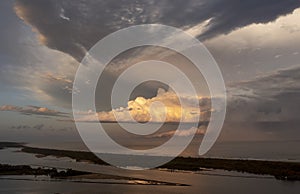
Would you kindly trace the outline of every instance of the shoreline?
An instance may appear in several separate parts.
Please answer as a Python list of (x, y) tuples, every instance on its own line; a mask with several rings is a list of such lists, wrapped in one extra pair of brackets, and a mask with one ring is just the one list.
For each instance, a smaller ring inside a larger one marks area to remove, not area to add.
[[(279, 180), (292, 181), (300, 181), (300, 162), (290, 161), (275, 161), (250, 159), (234, 159), (212, 158), (203, 158), (181, 157), (177, 157), (172, 160), (166, 164), (156, 168), (156, 169), (165, 168), (163, 169), (174, 170), (201, 171), (204, 169), (211, 169), (220, 170), (231, 171), (254, 174), (257, 175), (270, 175), (274, 177)], [(24, 143), (0, 142), (0, 149), (9, 148), (21, 148), (21, 152), (27, 153), (34, 154), (39, 157), (53, 156), (58, 157), (67, 157), (73, 159), (78, 162), (89, 162), (94, 164), (105, 165), (109, 165), (90, 152), (80, 151), (61, 150), (44, 148), (38, 148), (26, 146)]]
[[(110, 184), (116, 184), (139, 185), (159, 185), (164, 186), (162, 185), (169, 186), (191, 186), (187, 184), (176, 183), (146, 179), (114, 175), (98, 173), (94, 173), (69, 169), (63, 170), (59, 170), (56, 168), (42, 167), (34, 168), (29, 165), (18, 165), (0, 164), (0, 180), (12, 180), (45, 181), (65, 181), (81, 183), (87, 183)], [(27, 176), (32, 176), (31, 180), (19, 177), (13, 177), (16, 176)], [(39, 176), (45, 176), (50, 178), (46, 180), (44, 179), (40, 179)]]

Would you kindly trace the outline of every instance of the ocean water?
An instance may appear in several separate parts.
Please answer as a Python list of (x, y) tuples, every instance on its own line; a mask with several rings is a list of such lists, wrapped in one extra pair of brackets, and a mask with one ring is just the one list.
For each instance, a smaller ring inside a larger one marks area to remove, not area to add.
[(29, 164), (35, 166), (46, 166), (60, 168), (74, 168), (72, 169), (108, 174), (163, 181), (186, 184), (191, 186), (176, 186), (154, 185), (135, 185), (115, 184), (107, 183), (107, 184), (65, 181), (41, 180), (45, 177), (38, 178), (27, 176), (0, 176), (0, 194), (31, 194), (36, 193), (40, 194), (57, 193), (71, 194), (102, 193), (131, 193), (148, 194), (156, 193), (177, 194), (181, 193), (210, 194), (239, 193), (251, 194), (256, 193), (269, 194), (280, 194), (285, 193), (294, 194), (298, 194), (300, 190), (300, 182), (290, 182), (280, 181), (268, 176), (261, 176), (232, 172), (228, 172), (215, 170), (211, 171), (190, 172), (182, 171), (174, 172), (159, 170), (126, 170), (108, 166), (104, 166), (80, 162), (76, 162), (68, 158), (58, 158), (52, 157), (36, 158), (34, 155), (20, 152), (16, 149), (5, 149), (0, 151), (0, 163), (21, 164)]
[[(212, 149), (203, 157), (228, 158), (234, 158), (253, 159), (264, 160), (287, 161), (296, 161), (300, 162), (300, 152), (298, 148), (300, 147), (300, 141), (239, 141), (241, 142), (233, 141), (229, 141), (225, 142), (216, 142)], [(88, 151), (88, 148), (80, 141), (70, 141), (66, 142), (58, 142), (52, 143), (42, 142), (32, 143), (28, 146), (58, 149)], [(184, 156), (193, 156), (197, 157), (197, 150), (200, 146), (195, 144), (188, 147)]]
[[(204, 157), (231, 158), (251, 158), (255, 159), (300, 161), (300, 140), (293, 140), (283, 137), (277, 140), (273, 139), (274, 140), (260, 139), (264, 141), (254, 141), (256, 138), (249, 139), (243, 138), (236, 134), (239, 138), (233, 138), (230, 131), (225, 127), (222, 132), (223, 132), (212, 148)], [(42, 147), (58, 149), (79, 150), (88, 151), (77, 131), (71, 131), (64, 133), (50, 135), (50, 133), (46, 135), (42, 132), (37, 133), (36, 131), (31, 133), (26, 130), (26, 132), (9, 130), (10, 135), (9, 135), (1, 131), (1, 137), (2, 141), (28, 142), (30, 146), (38, 147)], [(142, 137), (125, 132), (121, 127), (114, 123), (104, 123), (103, 125), (109, 134), (109, 136), (119, 144), (127, 147), (131, 149), (136, 149), (141, 150), (156, 147), (169, 140), (170, 137), (156, 138)], [(202, 140), (202, 136), (196, 136), (182, 155), (197, 157), (200, 144)], [(177, 125), (171, 124), (165, 124), (159, 132), (163, 133), (169, 131), (176, 130)], [(288, 134), (295, 134), (291, 135), (295, 139), (299, 139), (295, 132), (296, 128)], [(227, 138), (222, 138), (222, 134), (226, 134), (231, 137), (231, 141), (225, 141)], [(186, 127), (188, 130), (191, 126), (187, 123)], [(176, 145), (170, 149), (176, 150), (177, 149)], [(168, 154), (167, 152), (158, 154)], [(249, 129), (249, 135), (251, 130)]]
[[(270, 179), (253, 179), (233, 178), (229, 178), (210, 176), (206, 176), (186, 175), (186, 182), (192, 183), (192, 186), (186, 187), (163, 186), (139, 185), (123, 185), (101, 184), (83, 183), (61, 182), (52, 182), (46, 181), (42, 182), (21, 180), (0, 180), (0, 193), (7, 194), (31, 194), (35, 193), (40, 194), (58, 193), (69, 194), (81, 194), (91, 193), (93, 194), (102, 193), (109, 194), (107, 193), (118, 194), (122, 193), (125, 194), (150, 194), (154, 193), (177, 194), (184, 193), (207, 194), (217, 194), (236, 193), (251, 194), (255, 193), (260, 194), (280, 194), (285, 193), (294, 194), (298, 194), (300, 189), (300, 184), (294, 183), (289, 183), (281, 182)], [(180, 174), (173, 176), (181, 176)]]

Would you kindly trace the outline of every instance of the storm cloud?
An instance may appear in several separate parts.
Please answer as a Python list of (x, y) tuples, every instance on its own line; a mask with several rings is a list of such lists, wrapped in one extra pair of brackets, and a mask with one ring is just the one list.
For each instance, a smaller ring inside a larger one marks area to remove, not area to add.
[(39, 38), (41, 42), (51, 48), (59, 50), (70, 54), (75, 58), (80, 61), (87, 51), (99, 40), (110, 33), (122, 28), (140, 24), (159, 23), (186, 29), (193, 27), (205, 21), (210, 21), (206, 24), (204, 32), (198, 35), (202, 41), (220, 34), (225, 34), (235, 29), (255, 23), (266, 23), (274, 20), (280, 16), (288, 14), (300, 6), (300, 1), (294, 0), (254, 0), (250, 1), (232, 0), (206, 0), (200, 1), (194, 0), (180, 1), (176, 0), (154, 1), (148, 0), (132, 1), (126, 0), (120, 1), (116, 0), (104, 1), (91, 1), (83, 0), (79, 1), (67, 0), (47, 0), (43, 1), (35, 0), (16, 0), (15, 10), (18, 16), (31, 25), (40, 33)]
[[(64, 0), (16, 0), (12, 11), (12, 2), (4, 1), (0, 4), (3, 9), (0, 13), (2, 19), (1, 24), (6, 28), (1, 33), (0, 57), (1, 61), (0, 76), (3, 94), (1, 104), (23, 104), (23, 106), (9, 106), (1, 107), (2, 111), (12, 111), (24, 115), (30, 115), (50, 117), (64, 117), (59, 120), (70, 120), (65, 113), (45, 108), (51, 105), (58, 107), (71, 108), (71, 100), (72, 82), (79, 63), (88, 50), (99, 40), (110, 33), (123, 28), (138, 24), (159, 23), (178, 27), (195, 35), (204, 42), (216, 59), (219, 64), (228, 88), (228, 111), (226, 120), (228, 128), (236, 128), (235, 135), (237, 131), (247, 131), (247, 136), (250, 129), (241, 130), (249, 123), (256, 123), (255, 129), (263, 130), (276, 128), (280, 131), (286, 131), (288, 127), (292, 125), (298, 128), (299, 113), (300, 81), (300, 66), (290, 68), (299, 63), (299, 25), (298, 27), (300, 0), (249, 0), (245, 1), (237, 0), (192, 0), (182, 1), (176, 0), (154, 1), (150, 0), (134, 1), (124, 0), (94, 1), (82, 0), (78, 1)], [(103, 84), (97, 85), (97, 111), (104, 111), (102, 117), (108, 116), (108, 120), (112, 120), (111, 116), (114, 110), (109, 106), (110, 93), (99, 89), (111, 88), (117, 76), (107, 71), (103, 76)], [(116, 60), (114, 64), (114, 70), (122, 70), (127, 66), (143, 60), (150, 59), (154, 56), (159, 58), (164, 52), (154, 52), (142, 57), (143, 53), (135, 50), (123, 54), (129, 60)], [(155, 97), (157, 88), (168, 90), (167, 86), (163, 87), (157, 83), (154, 88), (143, 84), (133, 94), (129, 101), (134, 101), (138, 96), (149, 102)], [(174, 64), (188, 72), (193, 71), (184, 60), (171, 56), (169, 60), (164, 61)], [(11, 96), (18, 96), (16, 91), (5, 93), (16, 88), (20, 94), (28, 93), (21, 102), (10, 101)], [(36, 100), (44, 107), (23, 107), (27, 104), (34, 104), (31, 99)], [(206, 81), (195, 76), (196, 81), (201, 86)], [(243, 124), (236, 126), (231, 124), (236, 121)], [(130, 110), (125, 103), (123, 111)], [(160, 136), (172, 136), (171, 132)], [(236, 82), (229, 86), (228, 82)], [(260, 73), (264, 75), (255, 78)]]
[(267, 75), (261, 76), (249, 81), (240, 82), (231, 85), (229, 89), (229, 96), (228, 115), (227, 113), (228, 120), (255, 122), (282, 122), (299, 121), (300, 117), (300, 111), (299, 107), (300, 101), (300, 66), (295, 66), (297, 67), (283, 69), (281, 70), (275, 71)]
[[(17, 0), (15, 4), (15, 13), (35, 30), (38, 34), (39, 42), (53, 49), (61, 51), (70, 55), (79, 61), (94, 44), (99, 40), (110, 33), (122, 28), (138, 24), (156, 23), (160, 23), (177, 27), (187, 30), (193, 28), (197, 30), (197, 26), (207, 21), (203, 32), (198, 35), (199, 39), (206, 40), (221, 34), (225, 34), (242, 27), (255, 23), (266, 23), (274, 20), (279, 17), (293, 12), (296, 8), (300, 7), (300, 2), (293, 0), (282, 1), (278, 0), (272, 1), (264, 0), (260, 1), (218, 0), (206, 0), (198, 1), (194, 0), (182, 1), (173, 1), (169, 0), (161, 1), (131, 1), (127, 0), (119, 1), (114, 0), (106, 1), (89, 1), (85, 0), (77, 1), (65, 0), (61, 1), (57, 0), (47, 0), (43, 1), (33, 0)], [(41, 77), (46, 79), (46, 82), (34, 82), (39, 84), (37, 88), (45, 93), (45, 98), (48, 102), (51, 101), (62, 106), (70, 108), (70, 104), (73, 76), (70, 74), (66, 76), (58, 74), (58, 67), (56, 71)], [(144, 53), (134, 51), (131, 53), (126, 53), (126, 57), (131, 59), (115, 61), (114, 69), (122, 69), (126, 66), (138, 61), (138, 56)], [(116, 75), (111, 75), (108, 71), (105, 76), (101, 89), (111, 87), (115, 79)], [(163, 85), (159, 85), (152, 88), (144, 88), (141, 96), (148, 98), (154, 97), (157, 89)], [(59, 72), (70, 72), (74, 74), (78, 64), (73, 62), (68, 65), (68, 70), (60, 68)], [(108, 100), (103, 100), (97, 103), (101, 109), (109, 110)], [(110, 99), (110, 92), (102, 92), (103, 99)], [(148, 55), (139, 60), (144, 60), (153, 56), (148, 54)], [(181, 66), (186, 66), (185, 62), (181, 60)], [(63, 60), (56, 62), (63, 65)], [(76, 67), (69, 71), (71, 65)]]

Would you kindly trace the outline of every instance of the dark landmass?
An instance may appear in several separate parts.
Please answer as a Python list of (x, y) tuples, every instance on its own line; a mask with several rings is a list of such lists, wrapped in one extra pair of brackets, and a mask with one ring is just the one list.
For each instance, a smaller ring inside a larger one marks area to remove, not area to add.
[[(86, 180), (101, 180), (106, 179), (119, 180), (123, 180), (127, 182), (121, 182), (115, 183), (111, 182), (101, 182), (97, 181), (91, 182), (88, 183), (95, 183), (118, 184), (123, 184), (146, 185), (157, 185), (180, 186), (189, 186), (191, 185), (177, 183), (173, 183), (161, 181), (142, 179), (136, 179), (138, 178), (120, 176), (104, 174), (79, 171), (74, 170), (70, 169), (59, 171), (55, 168), (33, 168), (28, 165), (16, 165), (0, 164), (0, 177), (6, 175), (28, 175), (39, 176), (43, 175), (48, 176), (52, 178), (58, 179), (79, 180), (85, 179)], [(80, 182), (85, 182), (84, 180)]]
[[(261, 175), (271, 175), (280, 180), (295, 181), (300, 181), (300, 163), (294, 162), (265, 161), (257, 160), (235, 159), (227, 159), (209, 158), (205, 158), (177, 157), (168, 163), (158, 168), (164, 168), (172, 170), (179, 170), (198, 171), (203, 168), (212, 169), (220, 169), (229, 171), (233, 171), (249, 173)], [(86, 161), (97, 164), (102, 165), (109, 165), (97, 157), (97, 156), (90, 152), (61, 150), (42, 148), (35, 148), (26, 146), (23, 144), (14, 144), (8, 143), (7, 147), (11, 146), (15, 146), (21, 148), (23, 153), (24, 152), (33, 154), (37, 154), (39, 157), (42, 156), (68, 157), (76, 160), (77, 161)], [(4, 143), (0, 143), (0, 146), (5, 147)]]
[(32, 175), (36, 176), (45, 175), (49, 176), (52, 178), (60, 178), (74, 176), (84, 175), (91, 174), (91, 173), (73, 170), (72, 169), (68, 169), (63, 171), (59, 171), (55, 168), (32, 168), (31, 166), (27, 165), (19, 165), (15, 166), (6, 164), (0, 164), (0, 175)]
[(86, 161), (101, 165), (108, 165), (108, 164), (100, 159), (95, 155), (92, 152), (78, 151), (61, 150), (42, 148), (36, 148), (24, 146), (23, 145), (21, 151), (27, 153), (36, 154), (40, 157), (47, 156), (64, 157), (68, 157), (77, 161), (78, 162)]
[(162, 168), (173, 169), (185, 170), (189, 170), (196, 171), (202, 168), (217, 169), (225, 170), (230, 171), (234, 171), (246, 173), (250, 173), (260, 175), (271, 175), (280, 180), (295, 181), (300, 181), (300, 163), (292, 162), (267, 161), (256, 160), (236, 159), (228, 159), (206, 158), (190, 158), (178, 157), (170, 162), (162, 166)]
[(6, 148), (16, 148), (23, 147), (24, 143), (20, 143), (10, 142), (0, 142), (0, 150)]

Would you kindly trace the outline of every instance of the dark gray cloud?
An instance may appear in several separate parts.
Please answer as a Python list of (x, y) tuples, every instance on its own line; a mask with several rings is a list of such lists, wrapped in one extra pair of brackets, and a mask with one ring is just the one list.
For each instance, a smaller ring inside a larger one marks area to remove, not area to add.
[(70, 96), (68, 88), (71, 84), (69, 79), (70, 75), (74, 76), (77, 62), (71, 57), (67, 58), (65, 53), (61, 53), (57, 51), (50, 49), (45, 46), (40, 44), (36, 39), (36, 33), (32, 31), (32, 28), (24, 23), (16, 14), (14, 10), (14, 1), (0, 1), (0, 24), (2, 28), (0, 39), (0, 76), (1, 104), (14, 104), (18, 102), (21, 95), (22, 97), (22, 101), (30, 101), (28, 104), (35, 104), (32, 101), (37, 100), (45, 102), (49, 104), (49, 101), (55, 98), (51, 95), (54, 95), (57, 100), (52, 103), (59, 107), (70, 102)]
[(1, 60), (0, 67), (1, 67), (8, 64), (15, 63), (18, 59), (19, 58), (13, 56), (21, 55), (23, 58), (24, 52), (23, 47), (18, 46), (16, 45), (20, 45), (20, 40), (19, 38), (24, 31), (22, 30), (22, 26), (20, 24), (22, 23), (20, 19), (18, 19), (15, 13), (13, 13), (11, 9), (13, 5), (13, 1), (1, 1), (0, 4), (1, 9), (0, 14), (0, 24), (2, 29), (1, 32), (0, 40), (1, 44), (0, 49), (0, 62)]
[(280, 0), (247, 0), (243, 1), (239, 0), (217, 0), (215, 1), (211, 1), (207, 7), (207, 12), (213, 17), (212, 21), (208, 24), (209, 28), (205, 33), (201, 35), (201, 39), (209, 38), (221, 33), (227, 33), (237, 28), (245, 26), (250, 24), (257, 23), (266, 23), (274, 20), (280, 16), (285, 15), (291, 12), (300, 6), (300, 1), (296, 0), (288, 0), (284, 1)]
[(75, 130), (74, 127), (67, 126), (63, 127), (54, 127), (51, 125), (48, 126), (44, 124), (27, 125), (22, 124), (20, 125), (14, 125), (10, 127), (10, 129), (21, 130), (36, 130), (40, 131), (43, 130), (48, 131), (46, 130), (51, 131), (61, 132), (64, 131), (73, 131)]
[[(300, 6), (300, 2), (291, 0), (284, 1), (276, 0), (272, 1), (262, 0), (249, 1), (229, 0), (204, 0), (200, 1), (194, 0), (181, 1), (175, 0), (156, 1), (146, 0), (132, 1), (126, 0), (94, 1), (82, 0), (78, 1), (64, 0), (46, 0), (42, 1), (36, 0), (17, 0), (15, 6), (15, 11), (19, 17), (39, 31), (41, 35), (39, 38), (42, 43), (53, 49), (59, 50), (69, 54), (80, 61), (85, 54), (85, 51), (92, 47), (97, 41), (106, 35), (121, 28), (137, 24), (154, 23), (160, 23), (174, 26), (186, 29), (198, 24), (208, 19), (213, 18), (208, 24), (207, 29), (199, 38), (206, 39), (220, 34), (229, 32), (237, 28), (253, 23), (268, 22), (273, 20), (282, 15), (288, 14), (296, 8)], [(38, 88), (53, 99), (61, 106), (70, 108), (71, 96), (70, 92), (72, 88), (71, 84), (72, 76), (68, 76), (68, 78), (50, 76), (45, 77), (52, 82), (39, 82)], [(109, 102), (110, 96), (110, 92), (100, 91), (97, 97), (109, 100), (102, 100), (96, 103), (101, 109), (110, 110)], [(104, 75), (103, 82), (98, 88), (111, 88), (117, 75), (112, 75), (108, 73)], [(160, 85), (152, 88), (144, 88), (135, 97), (142, 94), (146, 97), (152, 97), (156, 94), (157, 87), (164, 87)], [(126, 53), (126, 57), (133, 58), (141, 52), (133, 52), (131, 57), (130, 53)], [(120, 59), (121, 63), (115, 63), (115, 66), (124, 66), (125, 62)]]
[(146, 0), (132, 1), (126, 0), (94, 1), (82, 0), (78, 1), (70, 0), (46, 0), (42, 1), (36, 0), (16, 0), (16, 11), (18, 15), (37, 29), (42, 36), (41, 41), (51, 48), (59, 50), (70, 54), (79, 60), (85, 55), (84, 51), (89, 49), (100, 39), (106, 35), (121, 28), (137, 24), (158, 23), (184, 28), (188, 28), (207, 20), (211, 19), (207, 26), (206, 30), (199, 38), (203, 40), (221, 34), (227, 33), (237, 28), (245, 26), (254, 23), (265, 23), (273, 20), (282, 15), (288, 14), (300, 6), (300, 1), (296, 0), (248, 0), (244, 1), (238, 0), (189, 0), (185, 1), (175, 0), (156, 1)]
[(250, 81), (240, 82), (232, 85), (229, 89), (230, 99), (228, 107), (229, 108), (227, 116), (229, 120), (233, 120), (253, 122), (279, 122), (300, 121), (300, 111), (299, 107), (300, 101), (300, 66), (296, 67), (287, 69), (279, 70), (268, 75), (262, 76)]
[[(179, 1), (175, 0), (157, 1), (134, 1), (124, 0), (94, 1), (82, 0), (78, 1), (64, 0), (17, 0), (15, 5), (16, 13), (41, 33), (40, 41), (49, 47), (69, 54), (79, 60), (84, 56), (85, 52), (102, 37), (118, 29), (136, 24), (153, 23), (161, 23), (186, 29), (213, 17), (208, 24), (206, 30), (199, 38), (205, 40), (218, 35), (228, 33), (235, 29), (255, 23), (265, 23), (274, 20), (280, 16), (290, 13), (296, 8), (300, 6), (300, 1), (296, 0), (249, 0), (245, 1), (235, 0), (205, 0), (199, 1), (195, 0)], [(261, 123), (268, 122), (280, 129), (282, 125), (276, 123), (281, 122), (299, 120), (300, 75), (300, 68), (282, 70), (251, 81), (241, 82), (231, 87), (228, 110), (227, 120), (245, 121)], [(33, 55), (25, 50), (17, 37), (26, 33), (16, 16), (4, 9), (0, 11), (1, 18), (9, 18), (0, 21), (8, 30), (1, 31), (1, 56), (2, 61), (11, 63), (14, 58), (21, 61), (20, 66), (24, 65), (27, 70), (30, 64), (25, 63), (24, 57), (16, 57), (20, 55), (25, 55), (31, 59)], [(55, 100), (55, 105), (70, 105), (71, 99), (70, 93), (72, 76), (63, 76), (54, 74), (36, 75), (44, 79), (40, 81), (33, 81), (39, 84), (37, 88), (41, 90)], [(47, 111), (43, 112), (38, 111), (39, 107), (14, 107), (11, 111), (32, 115), (57, 116), (67, 116), (63, 113)], [(253, 64), (253, 54), (246, 59), (244, 55), (238, 54), (242, 61), (250, 69), (255, 70)], [(107, 74), (104, 78), (103, 84), (107, 87), (113, 84), (113, 75)], [(26, 80), (32, 80), (27, 77), (36, 69), (20, 72), (26, 75)], [(10, 7), (11, 3), (3, 1), (0, 7)], [(103, 101), (95, 103), (103, 108), (108, 103)], [(233, 64), (232, 54), (230, 49), (228, 63)], [(146, 90), (138, 91), (135, 96), (145, 95)], [(154, 97), (156, 90), (150, 91), (147, 97)], [(107, 99), (110, 99), (110, 92), (102, 92), (103, 95), (107, 95)], [(15, 76), (13, 80), (9, 74), (10, 81), (18, 80), (20, 76)], [(39, 60), (49, 62), (48, 58), (39, 58)], [(232, 77), (233, 71), (231, 66), (228, 71)], [(220, 56), (224, 55), (224, 50), (222, 46)], [(23, 79), (18, 84), (24, 83)], [(266, 66), (265, 62), (260, 66)], [(5, 71), (2, 75), (8, 75)], [(259, 51), (262, 55), (266, 53)], [(51, 58), (56, 58), (54, 54)], [(104, 110), (109, 110), (109, 106)], [(298, 30), (291, 28), (292, 31)], [(5, 59), (9, 57), (10, 61)]]
[(49, 109), (45, 107), (34, 106), (22, 107), (9, 105), (5, 105), (0, 107), (0, 111), (11, 111), (20, 113), (26, 115), (35, 115), (50, 116), (63, 117), (67, 117), (68, 115), (69, 114), (65, 113)]
[(11, 126), (11, 129), (19, 129), (17, 130), (26, 129), (30, 129), (31, 127), (27, 125), (19, 125), (17, 126)]
[(33, 127), (33, 128), (39, 130), (43, 129), (45, 125), (43, 124), (39, 124), (34, 126)]
[(239, 141), (248, 140), (281, 140), (299, 140), (300, 134), (299, 128), (300, 122), (300, 111), (299, 107), (300, 103), (300, 65), (292, 68), (288, 68), (272, 72), (248, 81), (239, 82), (232, 84), (228, 87), (228, 102), (226, 118), (220, 139), (227, 140), (232, 140), (234, 139)]

